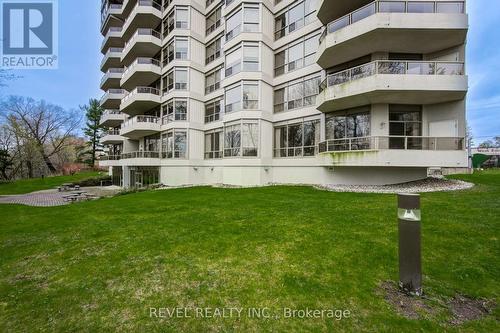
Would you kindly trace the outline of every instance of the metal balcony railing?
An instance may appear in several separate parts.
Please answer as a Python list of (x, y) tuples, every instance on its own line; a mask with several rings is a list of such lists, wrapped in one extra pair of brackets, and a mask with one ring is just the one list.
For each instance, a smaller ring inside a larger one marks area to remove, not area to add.
[(465, 149), (465, 138), (461, 137), (434, 137), (412, 136), (371, 136), (367, 137), (360, 137), (340, 139), (329, 140), (319, 143), (319, 153), (357, 151), (370, 150), (415, 150), (438, 151), (456, 151)]
[(151, 94), (155, 95), (160, 96), (160, 90), (156, 88), (148, 87), (137, 87), (130, 92), (122, 99), (122, 103), (126, 102), (129, 99), (139, 94)]
[(105, 109), (102, 115), (102, 118), (112, 115), (119, 115), (123, 113), (120, 110), (114, 109), (115, 110), (111, 109), (107, 109), (106, 111)]
[(329, 23), (320, 37), (320, 44), (327, 35), (375, 14), (378, 13), (433, 13), (456, 14), (463, 14), (465, 10), (465, 1), (387, 1), (377, 0), (363, 7)]
[(318, 146), (312, 145), (314, 146), (287, 147), (281, 148), (275, 148), (274, 151), (274, 157), (278, 158), (293, 157), (312, 157), (318, 154)]
[(121, 156), (119, 155), (106, 155), (108, 156), (103, 156), (99, 157), (99, 160), (103, 161), (107, 161), (120, 160), (121, 158)]
[(125, 48), (130, 47), (130, 46), (135, 40), (139, 36), (150, 36), (155, 37), (161, 40), (161, 36), (160, 32), (157, 31), (152, 29), (146, 28), (139, 28), (125, 44)]
[(136, 151), (132, 152), (126, 153), (121, 154), (121, 159), (125, 159), (144, 158), (159, 158), (160, 156), (160, 152), (158, 151)]
[(125, 121), (121, 126), (122, 129), (124, 129), (138, 123), (148, 123), (159, 124), (160, 122), (160, 118), (155, 116), (138, 115)]
[(378, 60), (339, 72), (328, 75), (320, 84), (320, 92), (329, 87), (371, 76), (378, 74), (399, 75), (464, 75), (464, 62), (447, 62), (425, 61)]
[(139, 57), (134, 60), (128, 67), (126, 67), (123, 73), (123, 76), (126, 76), (135, 66), (140, 65), (152, 65), (161, 68), (161, 66), (160, 61), (156, 59), (143, 57)]
[(111, 129), (103, 132), (105, 133), (103, 134), (108, 135), (120, 135), (120, 130), (118, 129)]

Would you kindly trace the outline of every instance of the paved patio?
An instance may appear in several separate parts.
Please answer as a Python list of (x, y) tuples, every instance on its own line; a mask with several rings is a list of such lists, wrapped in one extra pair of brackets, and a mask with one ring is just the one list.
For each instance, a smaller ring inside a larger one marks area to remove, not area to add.
[[(38, 207), (47, 207), (67, 205), (68, 204), (63, 197), (72, 193), (71, 191), (67, 192), (59, 192), (56, 190), (45, 190), (19, 195), (10, 195), (0, 196), (0, 204), (19, 204)], [(121, 188), (114, 186), (110, 186), (108, 187), (90, 187), (82, 188), (82, 190), (99, 197), (112, 196), (116, 194)]]

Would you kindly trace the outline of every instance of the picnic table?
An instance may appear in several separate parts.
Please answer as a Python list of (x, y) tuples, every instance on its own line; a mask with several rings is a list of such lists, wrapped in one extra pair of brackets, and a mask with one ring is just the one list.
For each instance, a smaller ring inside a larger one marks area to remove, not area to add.
[(65, 183), (58, 187), (59, 192), (64, 191), (79, 190), (80, 188), (80, 186), (79, 185), (75, 185), (72, 183)]

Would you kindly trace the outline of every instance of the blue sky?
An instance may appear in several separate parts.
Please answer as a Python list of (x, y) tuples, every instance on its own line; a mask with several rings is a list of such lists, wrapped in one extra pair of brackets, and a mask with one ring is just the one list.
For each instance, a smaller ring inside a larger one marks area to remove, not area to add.
[[(59, 70), (38, 70), (17, 72), (22, 78), (9, 83), (8, 87), (1, 90), (2, 95), (19, 95), (42, 99), (69, 109), (75, 108), (87, 102), (90, 97), (99, 98), (102, 94), (98, 87), (102, 75), (99, 68), (102, 57), (99, 51), (102, 39), (99, 32), (100, 18), (100, 0), (61, 0), (59, 4)], [(467, 70), (469, 76), (468, 119), (476, 141), (482, 141), (487, 136), (500, 135), (500, 1), (492, 0), (468, 0), (468, 10), (470, 21), (470, 29), (468, 37), (468, 47)]]

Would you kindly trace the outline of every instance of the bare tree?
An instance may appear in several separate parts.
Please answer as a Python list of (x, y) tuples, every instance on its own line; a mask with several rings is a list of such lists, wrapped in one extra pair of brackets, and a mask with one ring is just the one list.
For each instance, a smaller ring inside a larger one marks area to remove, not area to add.
[[(58, 106), (42, 101), (36, 101), (30, 98), (12, 96), (0, 105), (0, 111), (6, 119), (6, 123), (9, 128), (15, 135), (17, 139), (17, 146), (22, 147), (31, 154), (35, 152), (39, 154), (50, 173), (54, 173), (58, 171), (51, 159), (67, 147), (71, 142), (74, 133), (79, 127), (81, 123), (81, 117), (75, 113), (67, 111)], [(29, 157), (26, 162), (30, 171), (30, 161)], [(33, 176), (29, 170), (29, 176)]]

